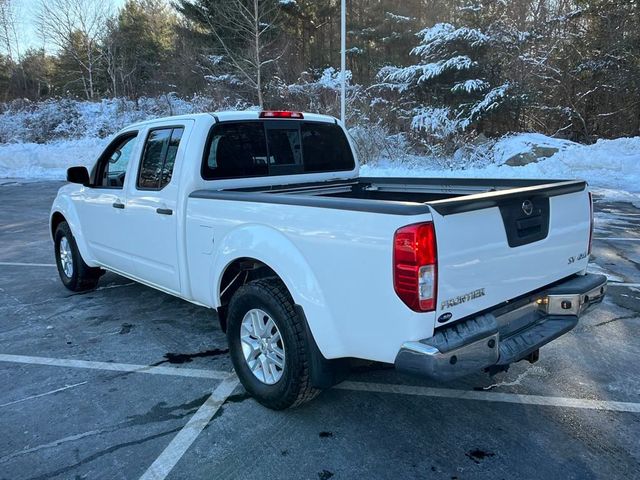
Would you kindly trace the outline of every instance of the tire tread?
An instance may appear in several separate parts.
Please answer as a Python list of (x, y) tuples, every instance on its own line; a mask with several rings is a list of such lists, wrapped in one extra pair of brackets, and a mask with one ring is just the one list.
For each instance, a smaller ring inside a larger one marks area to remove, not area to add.
[(296, 338), (297, 357), (300, 361), (300, 374), (292, 378), (292, 383), (285, 396), (277, 401), (270, 401), (267, 406), (274, 409), (282, 409), (299, 406), (314, 399), (322, 391), (311, 384), (310, 366), (305, 327), (294, 308), (294, 303), (286, 287), (280, 279), (272, 277), (252, 281), (240, 288), (235, 295), (241, 295), (250, 289), (260, 289), (274, 299), (285, 310), (286, 316), (283, 320), (291, 326), (293, 333)]
[[(61, 279), (66, 288), (75, 292), (82, 292), (95, 289), (102, 274), (102, 269), (88, 266), (83, 260), (72, 232), (67, 222), (63, 221), (56, 227), (54, 247), (55, 249), (56, 263)], [(74, 259), (74, 273), (73, 277), (70, 281), (66, 281), (59, 267), (58, 250), (59, 235), (63, 234), (67, 238), (73, 251)]]

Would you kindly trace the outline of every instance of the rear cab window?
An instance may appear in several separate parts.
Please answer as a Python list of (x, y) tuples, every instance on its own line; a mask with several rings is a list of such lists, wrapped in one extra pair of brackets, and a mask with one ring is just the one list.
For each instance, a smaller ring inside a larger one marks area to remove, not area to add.
[(337, 124), (314, 122), (279, 120), (271, 121), (255, 121), (225, 122), (214, 125), (209, 135), (205, 148), (202, 175), (205, 180), (212, 180), (251, 177), (285, 175), (342, 171), (352, 171), (356, 166), (350, 146), (342, 129)]

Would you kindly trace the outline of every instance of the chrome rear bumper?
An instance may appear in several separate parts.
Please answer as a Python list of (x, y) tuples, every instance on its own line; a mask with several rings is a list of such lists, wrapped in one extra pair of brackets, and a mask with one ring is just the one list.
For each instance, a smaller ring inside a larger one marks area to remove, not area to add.
[(505, 366), (533, 355), (539, 348), (574, 328), (580, 316), (592, 306), (602, 301), (606, 293), (607, 281), (604, 275), (589, 274), (574, 277), (562, 283), (480, 316), (437, 330), (432, 338), (404, 343), (395, 359), (395, 367), (400, 371), (438, 380), (449, 380), (493, 367)]

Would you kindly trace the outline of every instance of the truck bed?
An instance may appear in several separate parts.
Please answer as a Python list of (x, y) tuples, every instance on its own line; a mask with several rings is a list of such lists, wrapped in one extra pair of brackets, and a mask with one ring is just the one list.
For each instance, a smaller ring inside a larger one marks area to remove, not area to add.
[[(438, 244), (439, 272), (439, 303), (436, 312), (443, 324), (456, 320), (545, 286), (584, 270), (588, 258), (589, 206), (585, 181), (541, 180), (450, 179), (382, 178), (362, 177), (356, 179), (320, 183), (285, 185), (222, 191), (204, 190), (192, 193), (192, 197), (232, 201), (350, 211), (407, 217), (398, 221), (410, 224), (418, 218), (431, 218), (435, 226)], [(364, 223), (357, 222), (348, 229), (360, 230)], [(367, 217), (366, 223), (376, 225), (375, 218)], [(303, 214), (317, 219), (323, 215)], [(461, 303), (453, 309), (447, 305)], [(285, 209), (277, 209), (284, 216)], [(464, 300), (473, 297), (473, 301)]]
[(317, 183), (278, 185), (215, 191), (205, 190), (195, 192), (191, 195), (197, 198), (211, 198), (297, 205), (383, 213), (413, 215), (430, 212), (429, 207), (442, 215), (446, 215), (484, 209), (526, 197), (548, 198), (554, 196), (583, 191), (586, 187), (586, 182), (574, 180), (470, 179), (435, 178), (371, 177), (361, 177), (356, 179)]

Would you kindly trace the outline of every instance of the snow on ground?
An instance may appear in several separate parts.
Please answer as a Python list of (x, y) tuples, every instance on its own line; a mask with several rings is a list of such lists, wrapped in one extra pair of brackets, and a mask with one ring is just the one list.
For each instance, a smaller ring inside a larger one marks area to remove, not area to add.
[(493, 154), (495, 162), (499, 164), (503, 164), (509, 159), (518, 155), (529, 152), (535, 147), (542, 148), (550, 148), (562, 151), (568, 148), (577, 146), (579, 144), (566, 140), (553, 138), (539, 133), (527, 133), (523, 134), (511, 135), (506, 136), (499, 140), (493, 148)]
[[(608, 200), (632, 202), (640, 207), (640, 137), (603, 140), (588, 146), (550, 138), (537, 134), (521, 134), (507, 137), (497, 142), (493, 150), (493, 160), (473, 161), (471, 167), (445, 167), (449, 162), (434, 158), (414, 156), (407, 156), (401, 160), (384, 159), (362, 166), (360, 173), (364, 176), (458, 177), (475, 178), (499, 178), (582, 179), (587, 180), (593, 189)], [(67, 167), (77, 165), (91, 166), (109, 139), (86, 138), (78, 140), (66, 140), (46, 144), (24, 143), (0, 144), (0, 178), (45, 179), (64, 179)], [(505, 160), (516, 154), (525, 152), (532, 144), (559, 148), (558, 153), (539, 162), (517, 167), (505, 165)], [(450, 163), (457, 166), (465, 164), (458, 160)]]
[(67, 140), (46, 144), (24, 143), (4, 144), (0, 145), (0, 178), (7, 178), (60, 180), (66, 178), (66, 169), (71, 166), (82, 165), (89, 167), (94, 163), (98, 156), (108, 143), (108, 139), (89, 138), (78, 140)]
[[(594, 145), (583, 145), (570, 142), (554, 140), (538, 134), (525, 134), (512, 136), (498, 142), (494, 148), (494, 162), (465, 169), (443, 169), (441, 160), (435, 159), (411, 157), (401, 162), (384, 159), (376, 163), (362, 166), (360, 173), (364, 176), (453, 177), (458, 178), (523, 178), (546, 179), (582, 179), (588, 181), (593, 190), (608, 200), (632, 202), (640, 208), (640, 137), (624, 138), (613, 140), (600, 140)], [(523, 151), (527, 144), (540, 145), (541, 142), (560, 149), (556, 154), (539, 162), (517, 167), (508, 166), (503, 163), (507, 158)]]

